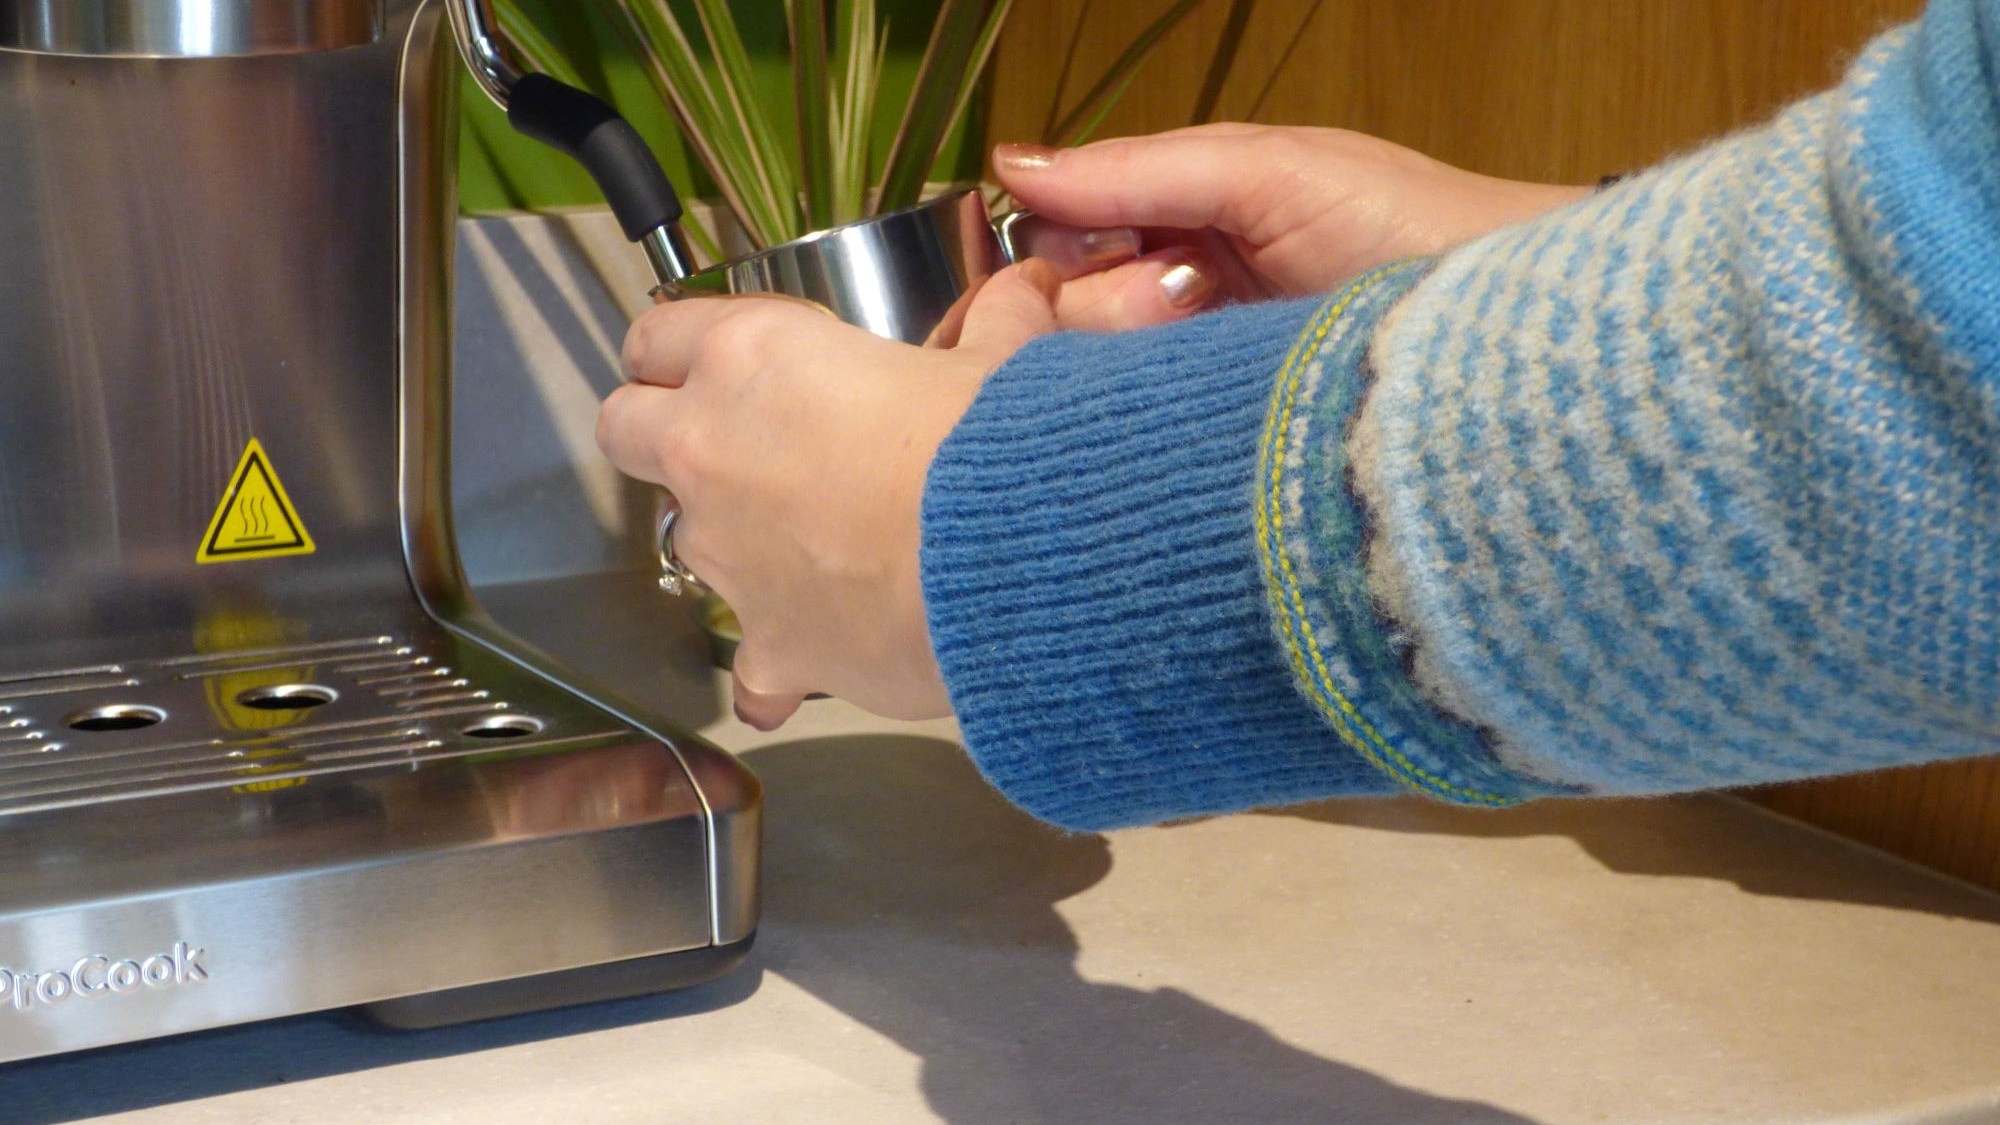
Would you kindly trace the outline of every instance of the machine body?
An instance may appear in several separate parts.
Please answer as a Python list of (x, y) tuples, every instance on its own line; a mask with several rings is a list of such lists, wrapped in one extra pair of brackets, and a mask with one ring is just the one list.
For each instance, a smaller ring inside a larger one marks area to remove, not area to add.
[(101, 0), (60, 5), (0, 0), (0, 1061), (351, 1004), (412, 1027), (695, 983), (740, 961), (756, 928), (757, 781), (731, 757), (586, 679), (482, 610), (453, 536), (450, 470), (452, 265), (457, 65), (439, 0)]

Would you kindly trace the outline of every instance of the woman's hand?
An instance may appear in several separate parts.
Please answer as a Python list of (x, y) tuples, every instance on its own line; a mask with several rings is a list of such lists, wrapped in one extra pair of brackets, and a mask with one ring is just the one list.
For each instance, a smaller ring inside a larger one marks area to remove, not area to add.
[(1589, 194), (1588, 188), (1514, 182), (1462, 171), (1381, 139), (1335, 129), (1214, 124), (1153, 135), (1109, 140), (1070, 150), (1002, 144), (993, 158), (1001, 182), (1022, 204), (1053, 220), (1079, 228), (1130, 227), (1142, 230), (1145, 248), (1156, 253), (1180, 249), (1216, 284), (1217, 298), (1241, 300), (1321, 293), (1375, 265), (1443, 250), (1508, 224), (1523, 221)]
[[(927, 471), (937, 448), (973, 400), (984, 377), (1029, 339), (1056, 327), (1066, 289), (1055, 266), (1032, 260), (998, 273), (972, 296), (952, 347), (918, 348), (872, 336), (803, 301), (767, 296), (710, 297), (661, 305), (636, 322), (627, 339), (624, 360), (634, 381), (610, 395), (599, 418), (598, 443), (621, 471), (672, 490), (682, 509), (672, 540), (677, 557), (730, 604), (744, 629), (735, 662), (737, 714), (765, 730), (779, 725), (810, 692), (825, 691), (892, 718), (948, 715), (950, 705), (930, 645), (919, 576), (920, 508)], [(1094, 308), (1132, 285), (1136, 313), (1164, 267), (1143, 259), (1106, 271)]]

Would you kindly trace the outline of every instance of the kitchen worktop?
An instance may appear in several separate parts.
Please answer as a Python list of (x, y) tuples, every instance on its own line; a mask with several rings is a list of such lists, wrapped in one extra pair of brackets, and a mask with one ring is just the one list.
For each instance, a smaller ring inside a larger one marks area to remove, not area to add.
[(603, 597), (561, 574), (629, 565), (650, 513), (589, 451), (593, 402), (614, 382), (617, 340), (643, 277), (614, 284), (629, 304), (618, 308), (580, 258), (593, 240), (533, 219), (466, 228), (460, 286), (461, 432), (491, 439), (461, 444), (459, 525), (471, 570), (498, 618), (551, 623), (597, 656), (592, 673), (745, 758), (766, 782), (764, 924), (748, 964), (702, 989), (421, 1033), (385, 1032), (338, 1011), (0, 1067), (0, 1125), (98, 1119), (158, 1125), (629, 1123), (1184, 1123), (1987, 1122), (2000, 1117), (2000, 899), (1722, 797), (1465, 811), (1409, 800), (1339, 802), (1095, 836), (1063, 835), (1014, 811), (978, 778), (949, 723), (893, 724), (824, 700), (770, 735), (736, 724), (683, 604), (665, 601), (636, 570)]
[(49, 1122), (94, 1117), (149, 1123), (841, 1122), (1966, 1122), (2000, 1119), (2000, 900), (1724, 798), (1552, 805), (1499, 812), (1460, 811), (1410, 800), (1340, 802), (1097, 836), (1062, 835), (1012, 810), (971, 769), (948, 722), (889, 725), (829, 700), (768, 736), (719, 719), (705, 733), (744, 754), (769, 786), (765, 922), (748, 966), (698, 990), (418, 1034), (381, 1032), (342, 1012), (0, 1067), (0, 1122)]

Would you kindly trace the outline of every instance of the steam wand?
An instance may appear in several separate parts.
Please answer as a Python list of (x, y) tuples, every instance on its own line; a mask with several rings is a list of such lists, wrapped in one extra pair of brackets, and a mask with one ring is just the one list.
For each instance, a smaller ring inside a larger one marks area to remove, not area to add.
[(489, 0), (448, 0), (447, 11), (459, 52), (483, 91), (505, 112), (514, 130), (566, 153), (581, 164), (600, 188), (627, 238), (641, 246), (658, 281), (663, 285), (681, 280), (696, 269), (679, 224), (682, 208), (677, 194), (653, 154), (633, 127), (603, 100), (541, 73), (525, 71), (514, 63), (499, 35)]

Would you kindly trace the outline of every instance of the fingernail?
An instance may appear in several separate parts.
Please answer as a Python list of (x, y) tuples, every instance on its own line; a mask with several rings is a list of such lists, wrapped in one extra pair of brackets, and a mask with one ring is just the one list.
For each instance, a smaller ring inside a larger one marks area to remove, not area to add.
[(1127, 260), (1137, 255), (1141, 247), (1140, 235), (1136, 230), (1127, 227), (1088, 231), (1079, 239), (1079, 250), (1085, 261), (1093, 265), (1113, 264)]
[(1171, 267), (1162, 274), (1159, 282), (1162, 294), (1168, 304), (1178, 309), (1189, 310), (1201, 307), (1215, 291), (1216, 285), (1214, 279), (1191, 262), (1183, 262)]
[(1057, 152), (1053, 147), (1037, 144), (1006, 142), (995, 146), (994, 161), (997, 166), (1016, 171), (1037, 171), (1047, 169), (1053, 165)]

